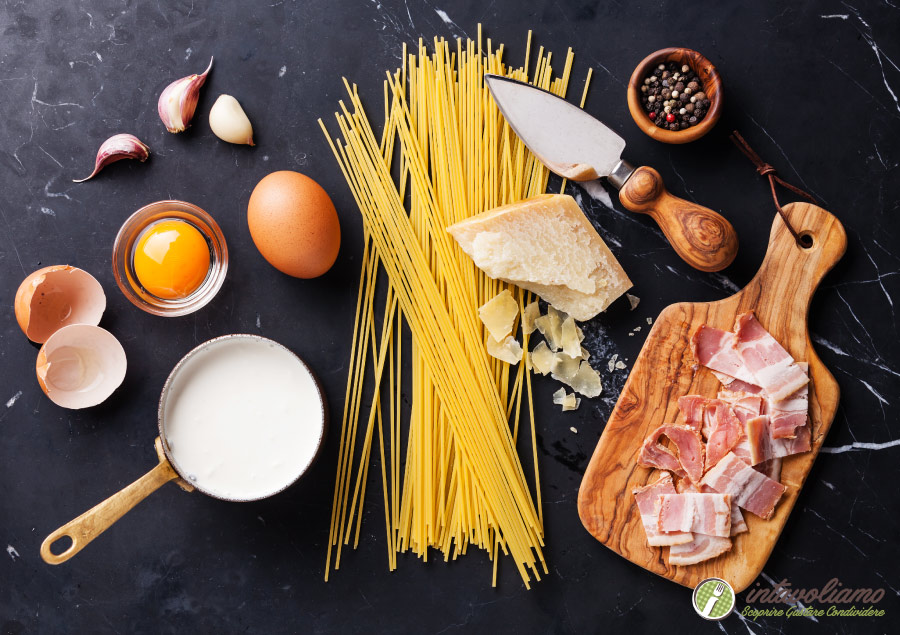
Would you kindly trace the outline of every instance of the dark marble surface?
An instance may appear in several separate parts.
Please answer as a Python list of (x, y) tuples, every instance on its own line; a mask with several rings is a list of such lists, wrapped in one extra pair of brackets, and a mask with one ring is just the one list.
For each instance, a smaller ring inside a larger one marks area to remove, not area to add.
[[(0, 294), (0, 488), (0, 623), (3, 632), (509, 632), (896, 632), (900, 621), (897, 405), (900, 377), (896, 300), (900, 300), (900, 39), (900, 7), (894, 2), (717, 3), (490, 0), (474, 3), (343, 0), (298, 2), (38, 2), (5, 2), (0, 11)], [(231, 504), (165, 486), (67, 564), (53, 568), (40, 561), (38, 548), (46, 534), (144, 473), (155, 464), (156, 402), (165, 377), (178, 359), (196, 344), (219, 334), (248, 331), (274, 338), (301, 354), (323, 378), (332, 411), (341, 411), (361, 245), (359, 214), (314, 120), (333, 113), (346, 75), (377, 105), (384, 71), (397, 67), (402, 42), (475, 33), (479, 20), (495, 42), (505, 42), (511, 59), (522, 59), (527, 30), (558, 56), (575, 47), (574, 81), (580, 83), (589, 66), (596, 70), (587, 108), (626, 138), (630, 158), (659, 168), (673, 192), (723, 211), (738, 229), (742, 247), (735, 264), (721, 274), (698, 274), (679, 260), (647, 219), (582, 200), (634, 281), (641, 305), (632, 313), (620, 304), (586, 326), (592, 354), (634, 359), (647, 331), (645, 320), (673, 301), (718, 299), (746, 284), (761, 261), (774, 211), (766, 185), (726, 139), (736, 126), (786, 179), (812, 192), (845, 223), (849, 250), (812, 302), (810, 324), (817, 350), (840, 384), (843, 398), (832, 431), (759, 584), (789, 579), (796, 587), (819, 587), (835, 576), (848, 586), (885, 588), (885, 618), (763, 618), (753, 623), (734, 615), (718, 625), (704, 623), (692, 612), (689, 591), (645, 572), (596, 543), (580, 526), (575, 503), (579, 480), (628, 371), (604, 372), (605, 394), (565, 417), (549, 404), (554, 382), (536, 380), (549, 575), (527, 592), (509, 562), (501, 563), (499, 588), (492, 589), (488, 558), (475, 552), (450, 565), (401, 556), (398, 572), (387, 572), (378, 485), (372, 485), (361, 544), (326, 585), (322, 578), (338, 435), (332, 435), (314, 471), (289, 491), (261, 503)], [(36, 349), (16, 326), (11, 300), (22, 277), (44, 264), (76, 264), (100, 278), (109, 301), (102, 324), (121, 339), (130, 360), (125, 383), (106, 404), (86, 411), (64, 411), (46, 400), (33, 377)], [(224, 288), (209, 306), (190, 317), (167, 320), (139, 312), (116, 289), (109, 264), (113, 239), (122, 220), (146, 202), (171, 197), (193, 201), (216, 216), (228, 240), (233, 265)], [(244, 217), (250, 191), (259, 178), (275, 169), (297, 169), (317, 179), (332, 195), (342, 219), (344, 241), (337, 266), (318, 281), (291, 280), (270, 268), (252, 246)], [(655, 143), (636, 129), (625, 108), (625, 81), (646, 53), (670, 44), (693, 47), (711, 58), (724, 76), (727, 107), (718, 129), (701, 141), (681, 148)], [(168, 135), (156, 116), (157, 95), (171, 79), (202, 70), (213, 53), (217, 62), (201, 100), (196, 126), (181, 136)], [(220, 92), (237, 96), (255, 124), (258, 147), (232, 147), (213, 138), (204, 115)], [(135, 133), (153, 148), (149, 163), (122, 162), (85, 185), (70, 182), (89, 171), (98, 142), (122, 130)]]

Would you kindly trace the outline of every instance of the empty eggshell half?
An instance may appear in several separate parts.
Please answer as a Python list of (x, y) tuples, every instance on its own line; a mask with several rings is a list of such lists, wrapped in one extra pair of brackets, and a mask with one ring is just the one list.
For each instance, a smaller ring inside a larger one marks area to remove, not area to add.
[(92, 275), (83, 270), (66, 265), (55, 265), (35, 271), (22, 282), (15, 296), (15, 313), (19, 326), (30, 340), (39, 343), (45, 343), (51, 335), (64, 326), (76, 324), (98, 325), (106, 306), (106, 299), (101, 285)]
[(38, 381), (43, 391), (53, 402), (62, 407), (72, 409), (86, 408), (99, 404), (109, 397), (124, 379), (127, 363), (123, 347), (113, 335), (101, 327), (85, 324), (73, 324), (64, 327), (53, 333), (41, 348), (37, 358), (36, 371)]

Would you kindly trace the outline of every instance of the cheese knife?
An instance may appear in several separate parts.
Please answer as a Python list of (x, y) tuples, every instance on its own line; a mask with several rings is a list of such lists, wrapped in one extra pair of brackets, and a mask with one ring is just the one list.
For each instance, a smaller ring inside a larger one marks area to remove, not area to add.
[(636, 168), (621, 158), (625, 145), (625, 140), (587, 112), (558, 96), (534, 86), (501, 76), (486, 74), (485, 80), (497, 105), (512, 129), (535, 156), (552, 172), (574, 181), (588, 181), (603, 177), (619, 190), (619, 198), (623, 206), (630, 211), (648, 214), (656, 221), (679, 256), (692, 267), (704, 271), (718, 271), (728, 266), (736, 256), (739, 241), (732, 225), (717, 212), (669, 194), (657, 170), (646, 166)]

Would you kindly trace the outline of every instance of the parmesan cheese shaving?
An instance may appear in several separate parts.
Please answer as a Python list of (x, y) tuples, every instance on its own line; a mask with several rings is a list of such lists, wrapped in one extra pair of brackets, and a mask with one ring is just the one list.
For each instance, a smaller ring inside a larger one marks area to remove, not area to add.
[(492, 335), (488, 335), (486, 346), (488, 354), (494, 357), (513, 365), (517, 364), (522, 358), (523, 349), (517, 340), (510, 336), (506, 337), (500, 341), (495, 340)]
[(511, 334), (516, 317), (519, 311), (518, 306), (510, 291), (506, 289), (494, 297), (478, 309), (479, 316), (492, 337), (498, 342), (502, 341), (505, 337)]
[(579, 339), (579, 330), (573, 318), (570, 316), (563, 321), (561, 328), (561, 340), (560, 342), (562, 350), (571, 357), (581, 357), (581, 339)]
[(546, 375), (552, 371), (555, 363), (554, 354), (549, 348), (546, 343), (542, 341), (533, 350), (530, 356), (534, 369), (542, 375)]
[(535, 300), (526, 306), (522, 314), (522, 322), (523, 334), (528, 335), (536, 331), (535, 320), (540, 317), (540, 309), (538, 301)]

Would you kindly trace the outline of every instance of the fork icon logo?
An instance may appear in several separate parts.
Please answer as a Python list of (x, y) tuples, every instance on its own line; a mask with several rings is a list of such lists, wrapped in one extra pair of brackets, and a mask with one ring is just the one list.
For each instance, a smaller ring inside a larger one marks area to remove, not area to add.
[(730, 615), (735, 606), (735, 595), (733, 589), (727, 581), (717, 578), (708, 578), (699, 583), (694, 590), (692, 598), (693, 607), (698, 614), (705, 619), (719, 621)]

